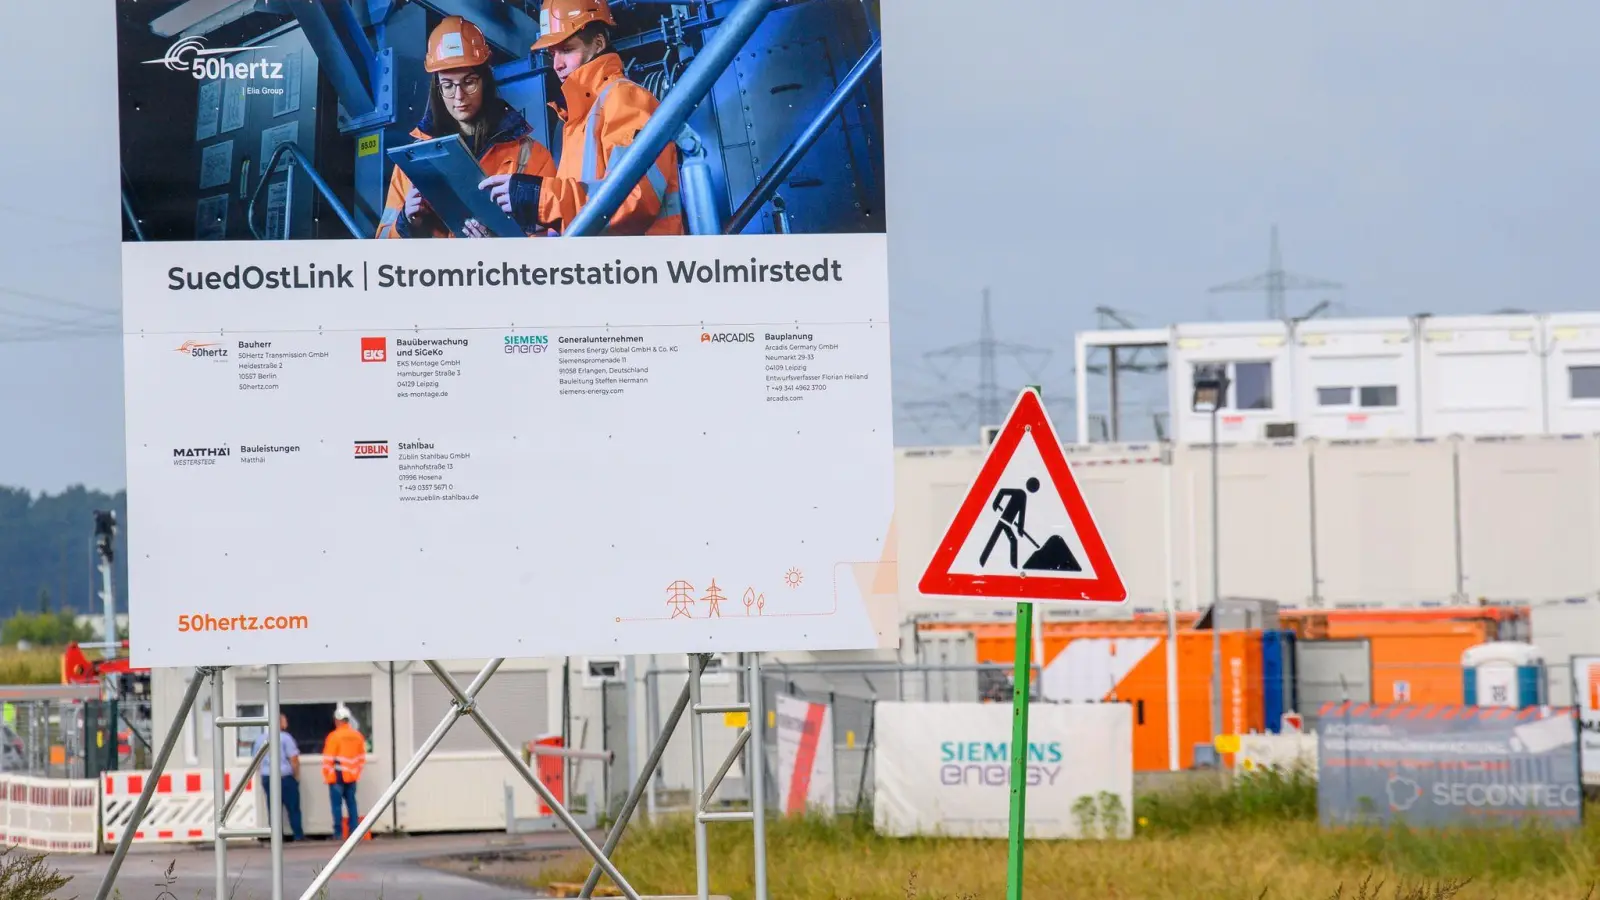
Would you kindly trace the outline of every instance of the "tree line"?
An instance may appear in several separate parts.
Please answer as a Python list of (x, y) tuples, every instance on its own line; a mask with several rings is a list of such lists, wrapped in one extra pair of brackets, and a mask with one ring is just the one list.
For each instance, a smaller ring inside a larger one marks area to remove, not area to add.
[(120, 612), (127, 612), (126, 527), (126, 491), (120, 491), (113, 495), (76, 486), (54, 495), (0, 486), (0, 619), (18, 627), (26, 620), (28, 634), (0, 635), (0, 640), (35, 640), (45, 635), (32, 633), (37, 628), (53, 633), (59, 627), (70, 627), (70, 618), (63, 619), (62, 614), (98, 614), (102, 609), (98, 595), (99, 585), (94, 546), (95, 510), (115, 510), (118, 524), (113, 577)]

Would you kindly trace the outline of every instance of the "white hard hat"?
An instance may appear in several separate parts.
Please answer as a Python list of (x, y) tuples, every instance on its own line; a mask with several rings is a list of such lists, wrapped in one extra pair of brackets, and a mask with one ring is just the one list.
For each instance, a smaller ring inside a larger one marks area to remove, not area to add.
[(335, 720), (340, 720), (349, 721), (353, 719), (353, 715), (348, 707), (341, 703), (337, 705), (334, 715)]

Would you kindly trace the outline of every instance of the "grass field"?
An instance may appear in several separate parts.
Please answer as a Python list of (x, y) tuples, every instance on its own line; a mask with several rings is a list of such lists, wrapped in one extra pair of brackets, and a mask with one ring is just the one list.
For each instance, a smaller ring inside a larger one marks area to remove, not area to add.
[[(1323, 833), (1315, 822), (1315, 785), (1285, 781), (1251, 788), (1146, 798), (1136, 805), (1137, 836), (1130, 841), (1030, 842), (1026, 849), (1026, 896), (1041, 898), (1137, 898), (1141, 900), (1382, 898), (1386, 900), (1600, 900), (1600, 809), (1590, 808), (1584, 831), (1565, 835), (1532, 830), (1485, 833), (1423, 833), (1400, 830)], [(788, 900), (1004, 900), (1006, 849), (1004, 842), (944, 839), (899, 840), (878, 837), (867, 822), (847, 820), (837, 824), (789, 820), (768, 826), (770, 895)], [(641, 892), (693, 893), (693, 828), (685, 819), (629, 832), (619, 849), (618, 866)], [(750, 899), (753, 858), (748, 825), (712, 825), (712, 889), (740, 900)], [(584, 879), (589, 867), (584, 857), (542, 872), (530, 887)]]
[(61, 680), (61, 650), (57, 648), (42, 648), (19, 651), (13, 648), (0, 648), (0, 684), (8, 685), (25, 684), (58, 684)]

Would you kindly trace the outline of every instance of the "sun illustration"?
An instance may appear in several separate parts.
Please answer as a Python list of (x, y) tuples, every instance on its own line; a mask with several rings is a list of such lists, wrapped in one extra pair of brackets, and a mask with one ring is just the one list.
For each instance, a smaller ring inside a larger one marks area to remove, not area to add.
[(791, 568), (785, 573), (784, 580), (786, 585), (792, 589), (798, 587), (803, 581), (803, 573), (797, 568)]

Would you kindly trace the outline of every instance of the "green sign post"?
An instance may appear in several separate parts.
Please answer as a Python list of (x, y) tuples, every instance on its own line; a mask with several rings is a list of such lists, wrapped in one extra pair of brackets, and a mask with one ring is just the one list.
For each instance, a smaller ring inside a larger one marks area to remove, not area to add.
[[(1041, 388), (1031, 385), (1020, 396), (989, 448), (983, 464), (919, 582), (923, 595), (1009, 600), (1016, 602), (1012, 733), (1010, 747), (1007, 900), (1021, 900), (1023, 892), (1033, 635), (1033, 603), (1042, 601), (1100, 605), (1126, 602), (1127, 592), (1079, 490), (1043, 404)], [(992, 553), (1003, 538), (1009, 547), (1008, 553)], [(1017, 454), (1022, 444), (1030, 442), (1035, 453)], [(1033, 546), (1024, 557), (1022, 540)]]
[(1031, 659), (1033, 603), (1020, 601), (1016, 607), (1016, 628), (1012, 736), (1010, 750), (1010, 801), (1007, 878), (1007, 900), (1021, 900), (1023, 895), (1024, 847), (1029, 733), (1029, 712), (1031, 689)]

